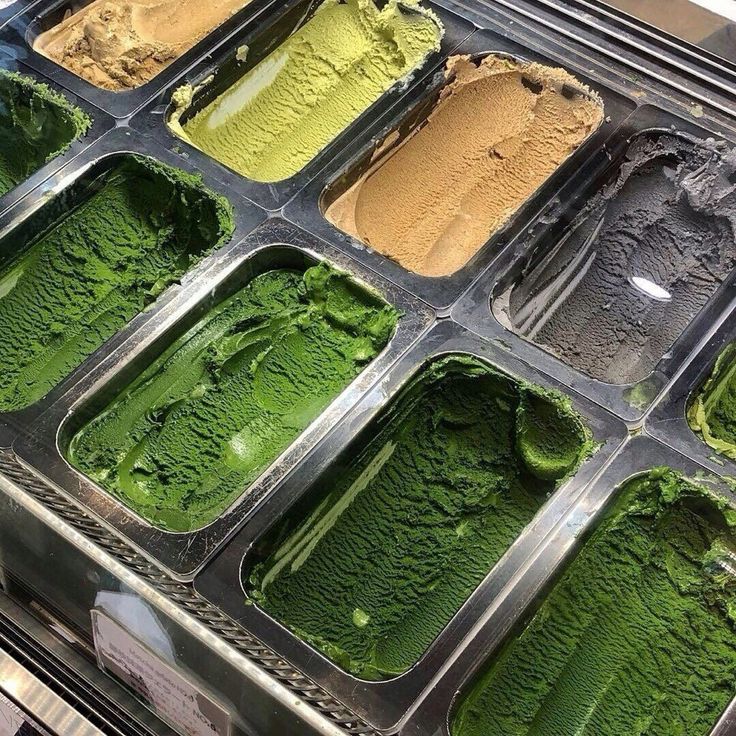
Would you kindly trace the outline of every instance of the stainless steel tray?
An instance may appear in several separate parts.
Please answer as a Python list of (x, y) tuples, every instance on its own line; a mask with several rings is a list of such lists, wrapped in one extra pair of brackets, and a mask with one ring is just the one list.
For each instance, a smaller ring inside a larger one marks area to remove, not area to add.
[[(62, 92), (68, 101), (86, 113), (92, 121), (90, 128), (86, 135), (73, 141), (66, 152), (52, 159), (24, 181), (0, 197), (0, 214), (31, 192), (50, 177), (71, 162), (81, 153), (114, 127), (114, 120), (84, 100), (69, 92)], [(37, 82), (49, 85), (49, 80), (12, 57), (4, 58), (2, 49), (0, 46), (0, 68), (13, 72), (17, 72)]]
[(7, 9), (13, 13), (0, 35), (0, 45), (10, 51), (12, 55), (65, 89), (86, 100), (115, 118), (126, 119), (143, 105), (164, 86), (177, 78), (198, 59), (214, 50), (219, 44), (228, 42), (231, 35), (240, 25), (259, 18), (260, 14), (273, 4), (273, 0), (252, 0), (237, 13), (211, 32), (191, 49), (175, 60), (151, 81), (137, 88), (120, 92), (107, 91), (94, 85), (34, 50), (33, 42), (39, 34), (61, 22), (68, 11), (76, 11), (88, 4), (93, 0), (42, 0), (34, 2), (23, 1)]
[(253, 633), (317, 682), (322, 684), (351, 709), (380, 730), (392, 731), (412, 705), (473, 629), (529, 556), (627, 436), (624, 424), (590, 402), (570, 393), (572, 404), (601, 446), (548, 500), (529, 525), (432, 644), (418, 663), (404, 674), (381, 682), (364, 681), (346, 673), (338, 666), (301, 641), (256, 605), (247, 605), (242, 579), (244, 558), (270, 528), (307, 494), (339, 457), (349, 455), (354, 444), (371, 432), (371, 422), (390, 406), (393, 399), (422, 366), (439, 356), (458, 353), (478, 357), (515, 379), (547, 388), (561, 390), (561, 385), (455, 324), (446, 320), (440, 322), (396, 363), (306, 461), (289, 476), (263, 505), (256, 517), (227, 545), (225, 549), (195, 580), (195, 589), (248, 631)]
[(644, 105), (637, 108), (597, 153), (580, 168), (577, 175), (562, 188), (558, 196), (539, 212), (522, 239), (518, 240), (505, 250), (453, 309), (453, 318), (485, 337), (506, 343), (514, 353), (587, 396), (632, 424), (640, 422), (646, 412), (691, 354), (704, 333), (708, 332), (728, 308), (736, 278), (736, 273), (732, 272), (717, 289), (659, 361), (649, 375), (637, 382), (617, 385), (597, 380), (570, 366), (561, 358), (530, 342), (502, 324), (498, 313), (503, 309), (498, 298), (521, 276), (533, 268), (547, 253), (550, 246), (562, 240), (568, 226), (594, 194), (616, 177), (629, 143), (638, 137), (677, 130), (682, 138), (689, 136), (703, 140), (714, 137), (731, 141), (730, 134), (707, 129), (689, 119), (682, 118), (653, 105)]
[[(731, 486), (720, 477), (708, 473), (703, 467), (646, 435), (632, 438), (581, 495), (567, 513), (559, 516), (557, 525), (537, 550), (533, 560), (516, 578), (492, 608), (488, 608), (460, 656), (448, 662), (430, 688), (425, 691), (421, 704), (409, 717), (400, 731), (401, 736), (450, 736), (450, 722), (460, 694), (466, 689), (489, 656), (498, 651), (506, 640), (520, 631), (533, 614), (552, 582), (558, 578), (605, 510), (616, 499), (618, 489), (628, 480), (658, 466), (668, 466), (706, 486), (736, 508), (736, 499)], [(709, 736), (729, 736), (736, 725), (736, 696), (714, 728)]]
[(714, 332), (705, 333), (698, 349), (676, 379), (666, 390), (658, 402), (647, 415), (645, 425), (647, 433), (703, 465), (713, 472), (731, 478), (736, 478), (736, 462), (713, 449), (691, 429), (686, 416), (692, 402), (713, 371), (716, 361), (723, 350), (736, 339), (736, 302), (734, 302), (724, 319)]
[[(335, 154), (375, 120), (381, 118), (401, 100), (409, 88), (423, 85), (425, 77), (475, 29), (472, 25), (431, 0), (424, 4), (436, 12), (445, 28), (440, 51), (429, 55), (422, 65), (403, 80), (394, 85), (296, 174), (280, 182), (266, 183), (249, 180), (216, 161), (172, 133), (166, 124), (172, 110), (171, 97), (176, 88), (186, 83), (196, 89), (206, 81), (207, 85), (194, 94), (190, 115), (203, 108), (244, 75), (308, 20), (320, 2), (316, 0), (289, 0), (283, 3), (275, 3), (266, 19), (245, 25), (214, 53), (204, 58), (173, 84), (168, 86), (138, 114), (131, 121), (132, 127), (154, 137), (172, 151), (177, 151), (208, 167), (225, 182), (268, 210), (279, 210), (310, 181), (330, 160)], [(248, 49), (245, 58), (241, 52), (243, 48)]]
[(562, 65), (574, 74), (579, 81), (599, 95), (604, 105), (606, 119), (558, 168), (519, 209), (502, 229), (493, 235), (463, 267), (448, 276), (430, 277), (413, 273), (340, 230), (324, 217), (324, 212), (331, 203), (358, 180), (374, 163), (377, 151), (384, 152), (400, 145), (410, 131), (424, 122), (434, 107), (445, 84), (444, 65), (422, 84), (413, 87), (405, 99), (383, 118), (364, 130), (347, 148), (336, 156), (328, 170), (315, 178), (302, 193), (285, 207), (285, 216), (301, 226), (333, 242), (352, 256), (431, 304), (442, 313), (448, 310), (486, 267), (516, 238), (523, 238), (531, 217), (575, 174), (584, 166), (586, 160), (596, 152), (636, 108), (634, 101), (601, 80), (589, 76), (586, 68), (546, 53), (538, 52), (506, 34), (505, 29), (495, 27), (477, 30), (453, 52), (477, 58), (491, 54), (555, 66)]
[[(228, 197), (234, 207), (236, 228), (231, 242), (203, 260), (177, 283), (164, 292), (150, 307), (135, 318), (39, 401), (23, 410), (0, 413), (0, 447), (9, 448), (22, 429), (28, 429), (37, 418), (54, 404), (78, 382), (89, 375), (92, 367), (108, 356), (108, 360), (117, 361), (117, 349), (129, 349), (141, 339), (138, 330), (157, 323), (179, 298), (177, 294), (197, 288), (196, 283), (213, 269), (232, 248), (232, 244), (243, 238), (265, 219), (265, 213), (253, 205), (225, 191), (206, 175), (203, 182), (213, 190)], [(65, 199), (75, 185), (84, 188), (85, 182), (119, 162), (128, 154), (138, 154), (171, 164), (173, 157), (161, 150), (151, 141), (125, 128), (116, 128), (105, 134), (55, 174), (43, 180), (29, 196), (23, 198), (0, 215), (0, 238), (8, 249), (19, 249), (32, 242), (36, 234), (33, 228), (34, 217), (48, 208), (63, 209), (67, 204)], [(202, 174), (197, 169), (174, 160), (172, 164), (196, 174)]]
[[(275, 486), (299, 462), (396, 359), (428, 328), (433, 316), (428, 308), (371, 272), (352, 263), (343, 254), (281, 219), (271, 219), (222, 254), (210, 268), (188, 278), (176, 296), (147, 320), (118, 350), (102, 351), (94, 362), (80, 370), (80, 380), (14, 443), (14, 452), (23, 462), (103, 519), (178, 579), (189, 579), (237, 528), (246, 523)], [(257, 275), (273, 268), (307, 267), (323, 260), (352, 274), (357, 282), (376, 292), (401, 312), (396, 332), (384, 350), (270, 466), (219, 519), (201, 529), (186, 533), (168, 532), (155, 528), (76, 470), (65, 460), (64, 449), (71, 436), (124, 386), (178, 338), (209, 308)]]

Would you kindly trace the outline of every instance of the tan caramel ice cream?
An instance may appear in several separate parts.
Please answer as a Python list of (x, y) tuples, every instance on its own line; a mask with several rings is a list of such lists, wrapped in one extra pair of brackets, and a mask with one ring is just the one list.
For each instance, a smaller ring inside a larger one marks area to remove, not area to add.
[(247, 4), (250, 0), (208, 0), (204, 2), (192, 2), (188, 0), (96, 0), (41, 35), (33, 42), (35, 50), (98, 87), (118, 91), (135, 88), (148, 82), (173, 61), (191, 48), (210, 32)]
[(416, 274), (435, 277), (451, 274), (466, 264), (573, 151), (602, 123), (604, 113), (601, 101), (565, 70), (488, 55), (478, 62), (459, 55), (448, 60), (447, 83), (425, 124), (417, 127), (396, 146), (383, 145), (372, 168), (326, 210), (326, 218), (342, 229)]

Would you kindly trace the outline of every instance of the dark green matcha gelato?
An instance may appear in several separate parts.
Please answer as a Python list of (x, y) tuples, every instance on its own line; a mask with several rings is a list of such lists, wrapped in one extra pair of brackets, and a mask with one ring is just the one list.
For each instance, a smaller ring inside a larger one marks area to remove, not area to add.
[(461, 354), (436, 360), (420, 371), (348, 452), (348, 460), (337, 464), (254, 552), (255, 560), (246, 560), (246, 588), (252, 600), (349, 671), (363, 678), (377, 679), (406, 671), (414, 664), (525, 527), (562, 478), (573, 471), (592, 447), (587, 430), (565, 399), (513, 380), (477, 359)]
[(712, 448), (736, 461), (736, 343), (732, 343), (724, 349), (717, 361), (712, 374), (697, 394), (688, 411), (688, 420), (692, 429)]
[(452, 736), (707, 736), (736, 692), (736, 532), (736, 511), (672, 470), (658, 469), (627, 483), (614, 507), (575, 558), (526, 628), (492, 659), (461, 702), (451, 729)]
[(62, 96), (29, 78), (16, 73), (0, 70), (0, 197), (33, 174), (46, 163), (67, 150), (73, 141), (86, 133), (91, 124), (90, 119), (79, 109), (73, 106)]
[(75, 193), (74, 187), (60, 195), (0, 241), (0, 252), (15, 254), (23, 237), (30, 245), (0, 270), (0, 411), (20, 410), (40, 399), (203, 256), (228, 239), (234, 230), (228, 203), (202, 187), (200, 179), (147, 159), (129, 156)]
[(283, 269), (266, 272), (210, 311), (133, 382), (103, 412), (80, 431), (71, 442), (68, 456), (74, 465), (158, 527), (183, 532), (202, 527), (220, 515), (254, 481), (387, 344), (399, 319), (395, 310), (342, 273), (322, 263), (303, 272)]

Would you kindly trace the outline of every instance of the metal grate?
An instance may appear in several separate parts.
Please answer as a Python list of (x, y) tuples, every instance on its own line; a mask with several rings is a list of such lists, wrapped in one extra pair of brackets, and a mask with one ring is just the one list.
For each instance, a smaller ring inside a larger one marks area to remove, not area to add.
[(75, 671), (52, 653), (40, 646), (26, 633), (4, 615), (0, 614), (0, 648), (10, 656), (57, 696), (103, 733), (110, 736), (154, 736), (149, 730), (132, 720), (130, 714), (120, 708), (114, 701), (98, 692)]
[(143, 557), (125, 541), (115, 536), (104, 526), (18, 463), (12, 454), (0, 450), (0, 471), (26, 492), (60, 517), (68, 524), (147, 582), (256, 664), (350, 736), (381, 736), (378, 732), (333, 697), (319, 685), (294, 668), (237, 623), (202, 597), (192, 588), (176, 581)]

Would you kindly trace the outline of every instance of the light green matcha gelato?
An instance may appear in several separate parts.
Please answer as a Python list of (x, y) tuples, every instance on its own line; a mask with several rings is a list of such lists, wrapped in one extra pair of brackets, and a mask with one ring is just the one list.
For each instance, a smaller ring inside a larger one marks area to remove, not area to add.
[(723, 350), (716, 363), (712, 374), (697, 394), (688, 411), (688, 420), (691, 427), (710, 447), (733, 460), (736, 460), (736, 343), (732, 343)]
[(249, 178), (264, 182), (275, 182), (286, 179), (297, 173), (354, 120), (396, 82), (420, 66), (430, 52), (438, 50), (443, 31), (439, 20), (415, 0), (389, 0), (380, 11), (372, 0), (324, 0), (309, 21), (213, 102), (188, 120), (185, 115), (192, 95), (191, 87), (184, 87), (174, 95), (175, 112), (169, 123), (175, 133), (217, 160)]
[(342, 273), (322, 263), (305, 271), (275, 270), (260, 275), (233, 296), (213, 308), (73, 438), (68, 453), (71, 463), (158, 527), (174, 531), (186, 531), (202, 527), (223, 513), (383, 348), (394, 331), (398, 317), (396, 311)]
[(47, 162), (66, 151), (73, 141), (86, 133), (92, 123), (87, 115), (72, 105), (62, 96), (29, 78), (19, 74), (0, 69), (0, 196), (6, 193), (33, 174)]
[(736, 691), (736, 512), (703, 488), (666, 469), (657, 469), (626, 484), (618, 501), (545, 599), (532, 621), (494, 657), (463, 698), (451, 726), (452, 736), (708, 736)]
[(452, 354), (432, 362), (421, 371), (335, 466), (291, 513), (257, 545), (257, 551), (245, 562), (246, 588), (250, 599), (350, 672), (367, 679), (378, 679), (407, 671), (415, 663), (535, 515), (562, 478), (573, 472), (593, 447), (586, 429), (565, 398), (519, 383), (473, 357)]
[[(0, 411), (19, 410), (39, 400), (201, 258), (231, 236), (234, 227), (228, 203), (203, 187), (199, 179), (148, 159), (130, 155), (89, 185), (72, 185), (10, 233), (0, 245), (0, 252), (17, 255), (0, 270)], [(18, 255), (20, 233), (30, 238), (30, 245)]]

